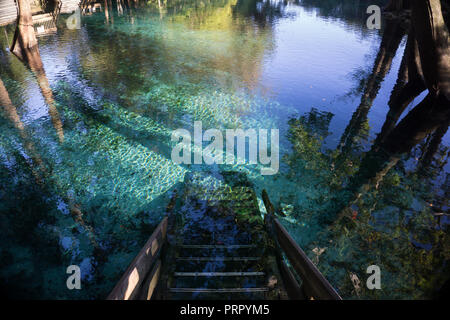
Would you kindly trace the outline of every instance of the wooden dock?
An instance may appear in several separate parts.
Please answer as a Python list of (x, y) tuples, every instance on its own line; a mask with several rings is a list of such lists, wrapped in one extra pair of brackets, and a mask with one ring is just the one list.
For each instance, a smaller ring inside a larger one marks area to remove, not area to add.
[(82, 0), (60, 0), (62, 3), (61, 10), (60, 8), (60, 13), (65, 14), (69, 14), (73, 12), (78, 8), (81, 1)]
[(48, 13), (44, 13), (46, 14), (34, 15), (33, 18), (33, 24), (35, 31), (35, 35), (40, 36), (55, 33), (57, 32), (57, 28), (56, 23), (57, 18), (54, 14)]
[(0, 0), (0, 26), (8, 25), (16, 20), (18, 11), (14, 0)]
[[(56, 23), (53, 27), (51, 20), (52, 20), (50, 15), (56, 16), (54, 15), (61, 13), (68, 14), (73, 12), (79, 7), (80, 0), (59, 0), (58, 8), (58, 12), (52, 13), (44, 13), (37, 0), (30, 0), (33, 16), (33, 23), (35, 23), (35, 30), (39, 35), (51, 33), (56, 31)], [(18, 10), (15, 0), (0, 0), (0, 26), (8, 25), (15, 22), (17, 18)], [(42, 30), (38, 33), (37, 29)], [(55, 17), (52, 18), (55, 20)]]

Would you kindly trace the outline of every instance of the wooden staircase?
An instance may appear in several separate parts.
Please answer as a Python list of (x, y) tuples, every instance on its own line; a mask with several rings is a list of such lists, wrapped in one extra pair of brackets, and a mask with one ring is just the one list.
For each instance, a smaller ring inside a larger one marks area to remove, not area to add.
[(260, 214), (255, 193), (251, 187), (237, 185), (224, 187), (212, 190), (204, 187), (198, 181), (198, 177), (188, 177), (185, 182), (185, 190), (182, 201), (183, 206), (180, 212), (182, 220), (179, 226), (174, 229), (181, 231), (173, 240), (174, 263), (164, 271), (167, 273), (167, 281), (160, 298), (165, 299), (278, 299), (287, 298), (275, 261), (274, 248), (269, 242), (264, 231), (264, 223)]
[[(275, 216), (275, 211), (265, 191), (261, 194), (267, 211), (263, 219), (260, 213), (255, 192), (244, 176), (235, 172), (222, 172), (212, 180), (208, 174), (197, 173), (186, 175), (184, 183), (184, 191), (180, 197), (175, 193), (168, 206), (167, 214), (107, 298), (113, 300), (146, 299), (228, 299), (322, 299), (341, 300), (339, 295), (293, 239)], [(217, 178), (222, 179), (222, 185), (217, 186), (210, 185), (217, 182)]]

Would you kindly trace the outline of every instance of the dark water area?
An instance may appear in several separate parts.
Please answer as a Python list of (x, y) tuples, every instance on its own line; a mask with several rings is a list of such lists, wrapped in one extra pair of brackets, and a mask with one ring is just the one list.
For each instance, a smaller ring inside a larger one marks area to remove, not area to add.
[[(432, 298), (448, 278), (450, 252), (448, 195), (450, 186), (448, 156), (450, 138), (445, 121), (415, 142), (400, 130), (397, 135), (390, 134), (396, 123), (404, 119), (427, 95), (422, 92), (394, 122), (389, 102), (396, 85), (407, 41), (406, 22), (402, 19), (382, 19), (382, 30), (368, 30), (366, 8), (373, 4), (384, 5), (385, 1), (328, 1), (322, 0), (282, 1), (231, 0), (185, 1), (154, 1), (121, 10), (114, 4), (106, 16), (104, 11), (81, 16), (81, 29), (70, 30), (65, 27), (66, 14), (60, 19), (58, 33), (39, 38), (39, 47), (51, 93), (42, 89), (42, 79), (35, 75), (9, 51), (6, 36), (11, 42), (15, 25), (0, 28), (0, 77), (14, 108), (1, 107), (0, 118), (0, 291), (10, 298), (53, 299), (104, 299), (160, 221), (175, 190), (182, 190), (186, 175), (196, 171), (207, 172), (203, 183), (211, 188), (224, 186), (223, 172), (235, 170), (245, 174), (259, 197), (265, 188), (281, 216), (282, 223), (343, 298), (360, 299), (399, 299)], [(264, 128), (280, 130), (280, 167), (277, 175), (261, 175), (260, 165), (181, 165), (171, 161), (172, 131), (182, 127), (192, 132), (194, 121), (201, 121), (204, 129)], [(66, 268), (73, 264), (81, 266), (83, 290), (68, 290)], [(382, 290), (366, 290), (367, 268), (372, 264), (381, 268)]]

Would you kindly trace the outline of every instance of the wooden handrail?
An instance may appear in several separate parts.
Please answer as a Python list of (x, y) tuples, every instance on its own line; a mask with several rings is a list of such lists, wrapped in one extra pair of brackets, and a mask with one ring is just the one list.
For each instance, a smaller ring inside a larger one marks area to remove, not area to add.
[[(314, 299), (331, 300), (340, 300), (342, 299), (336, 291), (312, 262), (275, 216), (275, 210), (269, 199), (267, 192), (263, 190), (262, 196), (267, 212), (266, 221), (266, 225), (269, 229), (269, 231), (275, 239), (277, 244), (277, 248), (283, 251), (296, 272), (302, 280), (302, 290), (306, 297), (313, 297)], [(295, 299), (300, 296), (298, 286), (293, 283), (293, 276), (287, 272), (288, 268), (285, 273), (287, 277), (291, 291), (295, 293)], [(284, 260), (279, 262), (283, 267)]]
[(276, 231), (277, 239), (281, 247), (295, 270), (302, 279), (303, 283), (304, 283), (307, 295), (311, 295), (314, 299), (331, 300), (341, 300), (341, 298), (335, 290), (299, 246), (292, 238), (287, 231), (281, 224), (278, 219), (274, 218), (274, 227)]
[[(140, 297), (142, 293), (140, 292), (145, 279), (147, 284), (153, 284), (155, 281), (146, 277), (151, 269), (150, 276), (152, 279), (154, 275), (159, 275), (159, 264), (158, 263), (154, 266), (157, 261), (157, 258), (160, 251), (166, 240), (168, 221), (167, 215), (160, 223), (144, 246), (126, 270), (122, 277), (106, 299), (109, 300), (128, 300)], [(145, 293), (146, 297), (150, 296), (150, 298), (154, 288)]]
[(283, 283), (287, 293), (289, 299), (294, 300), (306, 300), (307, 298), (305, 293), (303, 289), (299, 284), (295, 278), (294, 274), (292, 272), (286, 264), (282, 259), (279, 259), (279, 266), (280, 274), (283, 280)]

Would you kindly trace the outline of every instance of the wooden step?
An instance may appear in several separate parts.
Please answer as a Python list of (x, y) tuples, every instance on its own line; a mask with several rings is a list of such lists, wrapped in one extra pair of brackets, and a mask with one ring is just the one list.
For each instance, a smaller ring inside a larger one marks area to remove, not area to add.
[(266, 274), (263, 272), (176, 272), (175, 271), (174, 276), (179, 277), (231, 277), (250, 276), (263, 276)]
[(212, 261), (224, 262), (227, 261), (257, 261), (261, 259), (261, 257), (178, 257), (177, 260), (182, 261), (193, 261), (197, 262)]
[(240, 245), (192, 245), (184, 244), (180, 246), (181, 248), (192, 249), (231, 249), (250, 248), (256, 248), (257, 246), (252, 244)]
[(222, 288), (218, 289), (204, 288), (169, 288), (169, 291), (173, 293), (242, 293), (263, 292), (267, 292), (269, 288), (265, 287), (261, 287), (257, 288)]
[(53, 16), (49, 13), (45, 13), (47, 14), (43, 14), (37, 15), (32, 17), (32, 20), (34, 24), (39, 23), (46, 21), (48, 21), (53, 20)]

